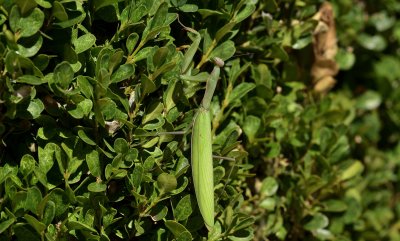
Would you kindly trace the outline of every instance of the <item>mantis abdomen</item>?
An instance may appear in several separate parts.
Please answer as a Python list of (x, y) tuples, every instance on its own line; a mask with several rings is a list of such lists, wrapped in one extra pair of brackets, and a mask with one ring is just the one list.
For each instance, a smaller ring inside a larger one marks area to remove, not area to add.
[(210, 115), (210, 110), (200, 107), (194, 122), (192, 133), (192, 173), (194, 186), (199, 208), (204, 220), (206, 224), (210, 228), (214, 226), (214, 199), (213, 168), (212, 145), (211, 120)]

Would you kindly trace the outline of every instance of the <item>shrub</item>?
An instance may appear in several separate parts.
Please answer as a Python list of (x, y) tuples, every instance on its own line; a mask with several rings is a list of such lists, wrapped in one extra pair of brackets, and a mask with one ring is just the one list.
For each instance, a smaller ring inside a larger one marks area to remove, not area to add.
[[(335, 87), (322, 93), (315, 90), (311, 68), (315, 62), (313, 51), (313, 37), (319, 21), (314, 18), (322, 1), (196, 1), (113, 0), (69, 1), (47, 0), (0, 0), (2, 32), (0, 36), (0, 155), (0, 240), (7, 240), (271, 240), (396, 240), (400, 239), (398, 198), (400, 135), (399, 94), (400, 64), (397, 51), (400, 42), (399, 25), (396, 19), (400, 6), (396, 1), (386, 0), (382, 3), (343, 0), (332, 3), (336, 18), (338, 44), (337, 65), (340, 70)], [(203, 95), (206, 80), (213, 67), (212, 57), (220, 57), (225, 63), (210, 109), (212, 116), (213, 153), (224, 158), (214, 158), (215, 227), (207, 230), (198, 208), (192, 181), (190, 165), (190, 128)], [(193, 48), (196, 39), (195, 30), (201, 35), (200, 47)], [(196, 50), (192, 59), (187, 57), (190, 47)], [(175, 136), (170, 132), (184, 132)]]

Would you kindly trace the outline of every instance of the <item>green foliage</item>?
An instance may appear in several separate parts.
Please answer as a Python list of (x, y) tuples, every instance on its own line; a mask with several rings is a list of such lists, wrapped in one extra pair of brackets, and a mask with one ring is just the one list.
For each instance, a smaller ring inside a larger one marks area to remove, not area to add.
[[(334, 1), (339, 48), (337, 59), (340, 69), (337, 86), (325, 96), (315, 95), (311, 84), (310, 65), (312, 58), (312, 33), (318, 22), (312, 18), (322, 1), (244, 1), (131, 0), (47, 1), (0, 0), (0, 138), (0, 240), (327, 240), (400, 240), (400, 207), (398, 203), (400, 128), (400, 63), (398, 50), (400, 43), (400, 23), (395, 19), (400, 11), (400, 4), (392, 0), (382, 2), (341, 0)], [(195, 197), (190, 166), (190, 135), (174, 135), (166, 132), (179, 132), (189, 129), (204, 92), (205, 82), (213, 66), (213, 57), (219, 57), (226, 62), (210, 107), (212, 119), (213, 154), (227, 158), (214, 159), (215, 226), (211, 231), (206, 228)]]

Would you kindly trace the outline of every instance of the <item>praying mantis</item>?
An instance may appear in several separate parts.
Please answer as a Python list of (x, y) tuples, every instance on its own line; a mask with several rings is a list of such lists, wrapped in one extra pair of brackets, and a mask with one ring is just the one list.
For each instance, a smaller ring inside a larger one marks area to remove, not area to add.
[[(211, 102), (217, 85), (221, 70), (224, 65), (224, 61), (217, 57), (213, 58), (214, 68), (210, 74), (203, 72), (196, 75), (192, 75), (193, 64), (193, 58), (198, 48), (201, 41), (201, 35), (196, 30), (184, 26), (184, 29), (194, 34), (195, 38), (185, 53), (180, 68), (180, 79), (189, 81), (206, 82), (205, 92), (199, 108), (194, 117), (191, 126), (192, 130), (191, 143), (191, 156), (192, 178), (194, 186), (196, 198), (200, 212), (208, 229), (212, 230), (214, 226), (214, 184), (213, 161), (212, 146), (212, 132), (210, 108)], [(167, 132), (157, 132), (156, 135), (173, 134), (173, 135), (186, 134), (188, 130), (183, 131)], [(217, 157), (220, 159), (232, 160), (232, 158), (224, 157)], [(200, 68), (199, 64), (196, 68)]]
[[(220, 70), (224, 65), (223, 59), (218, 58), (213, 59), (215, 65), (211, 73), (207, 79), (205, 92), (200, 107), (195, 115), (193, 122), (191, 141), (191, 156), (192, 176), (196, 197), (200, 212), (208, 229), (212, 229), (214, 225), (214, 195), (212, 141), (212, 133), (210, 109), (211, 102), (220, 74)], [(199, 45), (201, 40), (200, 34), (196, 31), (190, 28), (185, 27), (185, 29), (195, 34), (196, 38), (186, 52), (181, 67), (182, 78), (184, 78), (189, 69), (190, 64)]]
[(211, 120), (209, 108), (211, 101), (220, 73), (220, 68), (223, 67), (224, 63), (221, 59), (217, 58), (215, 60), (215, 66), (207, 81), (205, 93), (199, 109), (194, 119), (191, 141), (192, 176), (197, 200), (200, 211), (207, 226), (210, 228), (214, 226), (214, 195), (213, 172), (212, 140), (211, 125)]
[[(180, 66), (180, 78), (183, 80), (201, 82), (206, 82), (205, 92), (199, 108), (196, 113), (190, 126), (187, 130), (183, 131), (167, 132), (158, 132), (154, 135), (162, 135), (169, 134), (176, 135), (185, 134), (192, 128), (191, 145), (191, 156), (192, 178), (194, 186), (197, 203), (207, 229), (212, 230), (214, 226), (214, 181), (213, 158), (216, 157), (220, 159), (235, 160), (228, 157), (213, 156), (212, 149), (212, 132), (210, 108), (211, 102), (217, 85), (221, 70), (224, 65), (224, 61), (217, 57), (213, 58), (214, 67), (211, 73), (202, 72), (196, 75), (192, 75), (193, 65), (193, 59), (201, 41), (201, 35), (196, 30), (184, 26), (184, 29), (194, 34), (195, 38), (186, 51)], [(196, 68), (201, 68), (199, 64)]]

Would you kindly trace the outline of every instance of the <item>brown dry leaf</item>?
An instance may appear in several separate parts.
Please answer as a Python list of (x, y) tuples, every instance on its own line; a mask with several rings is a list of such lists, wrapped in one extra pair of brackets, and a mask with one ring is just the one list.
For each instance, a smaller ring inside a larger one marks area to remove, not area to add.
[(338, 65), (335, 61), (335, 57), (338, 49), (337, 45), (336, 30), (332, 5), (328, 2), (324, 2), (321, 6), (317, 14), (313, 18), (319, 22), (314, 32), (313, 38), (314, 62), (311, 70), (314, 86), (314, 90), (319, 93), (325, 93), (333, 87), (336, 81), (333, 77), (338, 73)]

